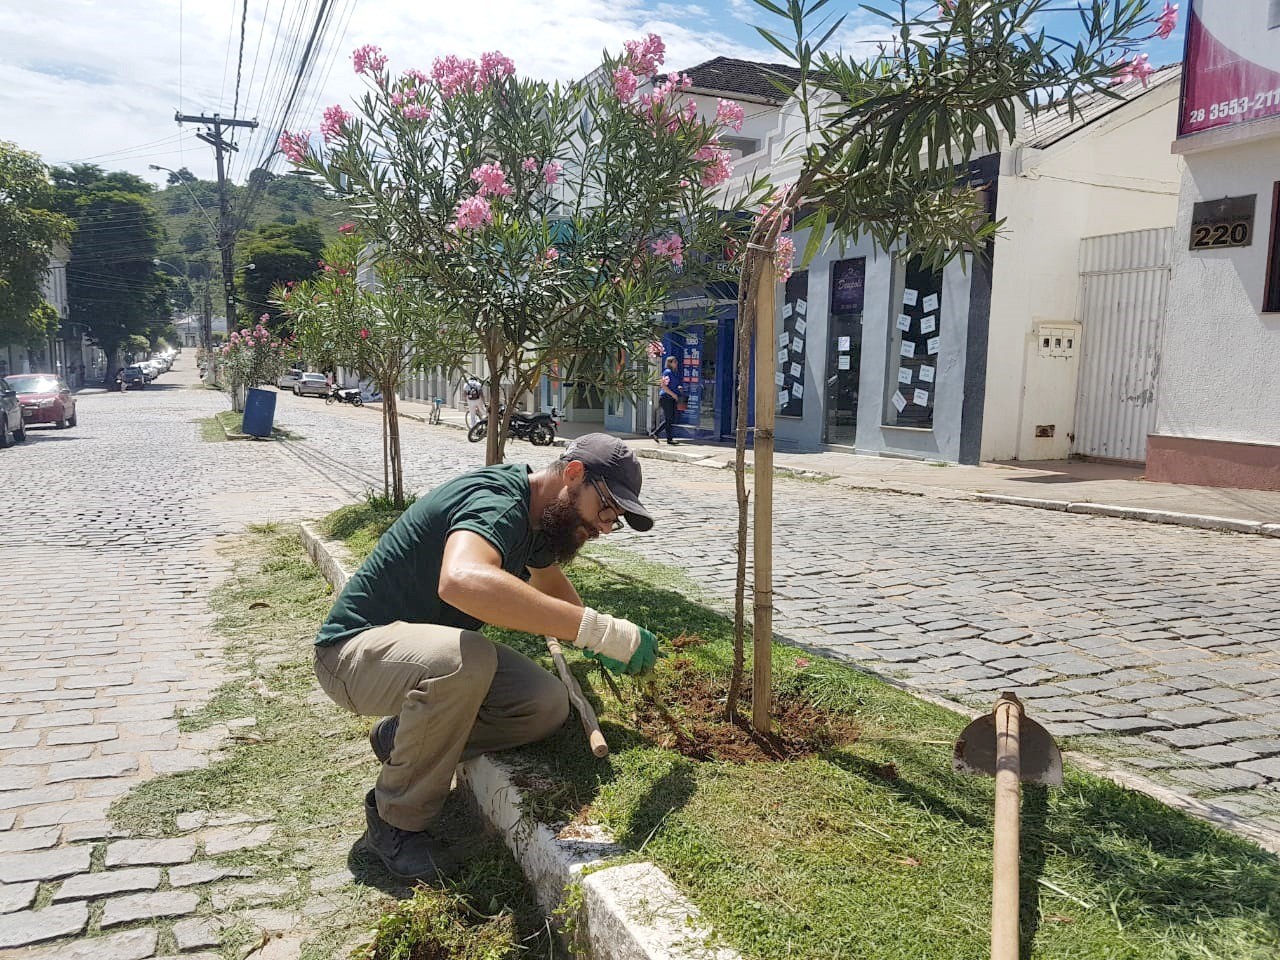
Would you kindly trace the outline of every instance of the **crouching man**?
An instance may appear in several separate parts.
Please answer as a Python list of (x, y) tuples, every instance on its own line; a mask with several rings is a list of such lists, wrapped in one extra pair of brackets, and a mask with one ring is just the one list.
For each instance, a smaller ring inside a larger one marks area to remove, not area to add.
[(616, 672), (643, 673), (651, 669), (659, 652), (653, 634), (628, 621), (587, 608), (561, 569), (587, 540), (619, 530), (624, 519), (634, 530), (649, 531), (654, 521), (639, 499), (642, 469), (625, 443), (604, 433), (575, 439), (560, 460), (537, 472), (522, 464), (502, 464), (475, 470), (443, 484), (409, 507), (387, 532), (338, 597), (316, 640), (315, 671), (322, 688), (337, 704), (362, 716), (384, 716), (369, 736), (382, 767), (375, 786), (366, 797), (366, 846), (399, 878), (435, 881), (452, 866), (447, 848), (432, 832), (460, 760), (537, 741), (559, 728), (568, 714), (567, 693), (560, 680), (517, 652), (476, 632), (484, 623), (573, 642)]

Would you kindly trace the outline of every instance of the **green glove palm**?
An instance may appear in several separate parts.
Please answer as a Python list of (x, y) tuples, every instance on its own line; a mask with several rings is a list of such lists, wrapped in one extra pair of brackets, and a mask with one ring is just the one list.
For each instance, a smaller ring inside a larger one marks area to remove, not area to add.
[(640, 644), (630, 658), (625, 664), (618, 660), (604, 655), (588, 651), (583, 655), (601, 664), (612, 673), (639, 676), (652, 671), (658, 657), (663, 655), (659, 648), (656, 636), (651, 632), (643, 628), (639, 628)]

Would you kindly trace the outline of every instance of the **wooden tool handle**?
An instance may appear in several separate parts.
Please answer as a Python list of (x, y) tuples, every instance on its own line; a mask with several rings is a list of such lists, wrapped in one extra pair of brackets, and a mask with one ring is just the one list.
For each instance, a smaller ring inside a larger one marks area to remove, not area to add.
[(1019, 856), (1020, 834), (1020, 779), (1021, 775), (1020, 736), (1021, 704), (1015, 699), (1001, 697), (994, 710), (996, 745), (992, 918), (992, 960), (1019, 960)]
[(598, 759), (608, 755), (609, 749), (593, 709), (583, 693), (576, 679), (567, 667), (560, 644), (555, 638), (546, 637), (547, 645), (561, 679), (567, 689), (570, 701), (578, 712), (592, 752)]

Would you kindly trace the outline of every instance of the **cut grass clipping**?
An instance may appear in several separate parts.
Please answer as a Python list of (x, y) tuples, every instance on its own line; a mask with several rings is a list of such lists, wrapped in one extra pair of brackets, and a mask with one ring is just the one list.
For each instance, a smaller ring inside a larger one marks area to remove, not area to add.
[[(307, 558), (296, 535), (267, 527), (235, 542), (236, 572), (213, 596), (217, 630), (225, 637), (228, 666), (241, 676), (219, 688), (206, 706), (180, 718), (184, 731), (205, 730), (234, 718), (255, 717), (257, 722), (205, 769), (158, 777), (137, 787), (111, 808), (115, 824), (140, 836), (173, 835), (178, 814), (200, 811), (250, 815), (275, 827), (269, 847), (225, 855), (217, 860), (292, 891), (268, 905), (280, 909), (303, 911), (306, 939), (302, 960), (321, 960), (350, 955), (367, 960), (503, 960), (520, 957), (554, 958), (559, 952), (519, 868), (498, 837), (487, 830), (462, 793), (454, 792), (440, 830), (467, 852), (464, 868), (445, 891), (412, 891), (386, 873), (371, 855), (352, 847), (364, 831), (363, 797), (378, 773), (366, 736), (370, 723), (337, 708), (318, 690), (312, 671), (312, 640), (332, 601), (330, 588)], [(240, 958), (257, 935), (249, 921), (231, 924), (223, 939), (224, 956)], [(324, 910), (316, 910), (312, 882), (351, 871), (352, 883), (323, 895)]]
[[(580, 658), (572, 666), (597, 709), (612, 752), (603, 762), (592, 757), (575, 717), (549, 739), (515, 754), (530, 811), (547, 822), (596, 821), (665, 870), (699, 906), (720, 937), (751, 960), (794, 958), (969, 960), (986, 954), (989, 944), (992, 783), (951, 772), (951, 747), (965, 720), (849, 667), (781, 644), (774, 648), (776, 691), (783, 703), (804, 704), (825, 716), (828, 736), (811, 738), (809, 755), (782, 762), (702, 762), (679, 753), (679, 726), (699, 723), (680, 701), (680, 689), (701, 673), (701, 691), (724, 685), (732, 658), (730, 621), (669, 588), (686, 583), (677, 570), (640, 561), (610, 548), (607, 568), (584, 559), (569, 570), (586, 604), (652, 628), (665, 639), (697, 637), (660, 665), (652, 691), (620, 679), (617, 696), (599, 671)], [(1023, 955), (1041, 960), (1273, 959), (1280, 950), (1280, 861), (1250, 844), (1106, 781), (1068, 768), (1062, 789), (1025, 788), (1021, 856)], [(492, 629), (489, 634), (550, 666), (541, 637)]]

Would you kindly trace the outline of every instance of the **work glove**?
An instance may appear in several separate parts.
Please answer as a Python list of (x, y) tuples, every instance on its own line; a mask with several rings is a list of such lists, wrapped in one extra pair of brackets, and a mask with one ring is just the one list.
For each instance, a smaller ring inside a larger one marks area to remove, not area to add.
[(600, 663), (611, 672), (640, 675), (651, 672), (660, 653), (655, 635), (627, 620), (599, 613), (588, 606), (585, 610), (574, 645), (584, 650), (587, 657)]

